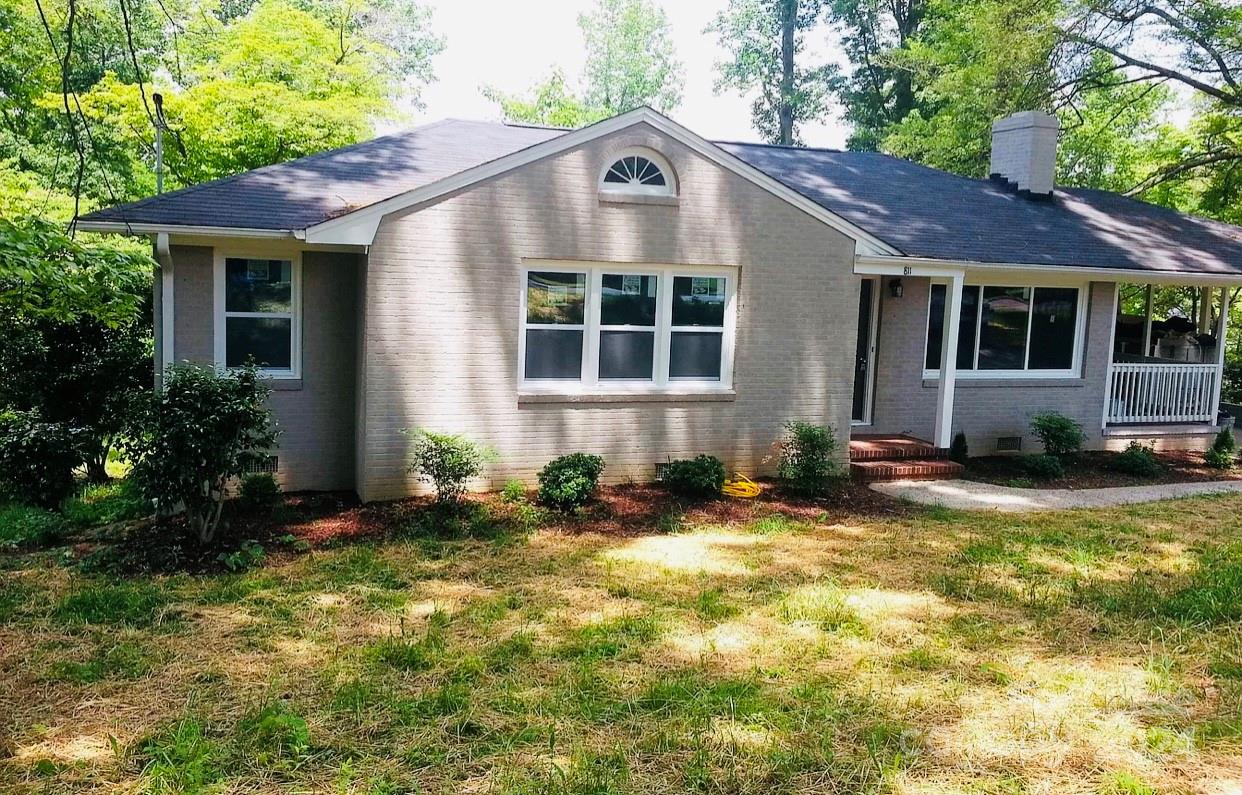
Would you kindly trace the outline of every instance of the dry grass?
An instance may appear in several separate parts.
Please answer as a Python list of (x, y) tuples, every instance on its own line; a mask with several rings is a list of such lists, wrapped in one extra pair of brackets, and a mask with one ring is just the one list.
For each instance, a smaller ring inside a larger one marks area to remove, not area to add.
[[(1202, 794), (1242, 793), (1242, 607), (1229, 604), (1242, 497), (1193, 500), (1112, 511), (1001, 518), (912, 509), (878, 520), (774, 516), (697, 524), (692, 516), (672, 534), (602, 534), (553, 528), (480, 540), (358, 542), (293, 557), (245, 574), (108, 580), (86, 577), (44, 556), (9, 557), (0, 568), (0, 784), (3, 792), (790, 792)], [(1222, 577), (1202, 579), (1203, 555)]]

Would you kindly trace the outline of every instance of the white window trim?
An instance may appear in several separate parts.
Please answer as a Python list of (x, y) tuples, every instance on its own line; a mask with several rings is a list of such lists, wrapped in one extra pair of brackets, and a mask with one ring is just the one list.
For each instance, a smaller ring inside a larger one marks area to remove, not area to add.
[[(676, 197), (680, 191), (677, 177), (668, 160), (658, 152), (645, 147), (630, 147), (611, 153), (606, 159), (598, 179), (598, 190), (603, 195), (643, 195)], [(626, 157), (642, 157), (650, 161), (659, 168), (663, 175), (666, 184), (662, 186), (627, 183), (613, 183), (605, 182), (605, 178), (614, 164)]]
[[(302, 378), (302, 251), (273, 252), (269, 251), (225, 250), (217, 248), (214, 253), (213, 274), (213, 317), (215, 366), (219, 370), (226, 370), (226, 317), (287, 317), (291, 319), (291, 370), (260, 369), (262, 376), (276, 380), (296, 380)], [(226, 261), (230, 258), (289, 260), (291, 264), (291, 311), (287, 313), (257, 312), (226, 312)]]
[[(1015, 287), (1033, 290), (1044, 288), (1076, 289), (1078, 295), (1072, 365), (1069, 369), (1055, 370), (1000, 370), (956, 369), (956, 378), (960, 380), (1038, 380), (1075, 379), (1081, 377), (1086, 335), (1087, 304), (1090, 300), (1090, 282), (1053, 282), (1041, 280), (1019, 284), (988, 281), (966, 280), (964, 287), (979, 287), (981, 303), (983, 289), (991, 287), (1007, 288)], [(921, 363), (926, 364), (929, 345), (932, 291), (929, 286), (928, 292), (924, 328), (924, 343)], [(982, 311), (976, 311), (972, 368), (978, 368), (979, 342)], [(1025, 362), (1029, 364), (1031, 325), (1033, 321), (1033, 313), (1028, 312), (1027, 342), (1024, 354)], [(923, 380), (939, 380), (939, 369), (923, 368)], [(944, 279), (931, 279), (931, 285), (948, 285)]]
[[(736, 298), (738, 269), (726, 267), (604, 263), (546, 262), (526, 260), (521, 269), (518, 334), (517, 379), (519, 390), (523, 394), (598, 395), (707, 393), (731, 392), (733, 388), (734, 342), (736, 330)], [(584, 324), (527, 324), (527, 286), (530, 272), (585, 273), (587, 288), (584, 311)], [(645, 275), (658, 277), (656, 325), (652, 327), (600, 325), (603, 274)], [(525, 370), (527, 329), (583, 330), (584, 334), (581, 380), (526, 379)], [(651, 331), (655, 333), (654, 368), (653, 379), (649, 381), (598, 378), (600, 330)], [(677, 277), (712, 277), (725, 279), (725, 319), (722, 327), (673, 327), (671, 323), (673, 294), (673, 280)], [(668, 377), (673, 330), (681, 332), (722, 333), (721, 354), (721, 376), (719, 380)]]

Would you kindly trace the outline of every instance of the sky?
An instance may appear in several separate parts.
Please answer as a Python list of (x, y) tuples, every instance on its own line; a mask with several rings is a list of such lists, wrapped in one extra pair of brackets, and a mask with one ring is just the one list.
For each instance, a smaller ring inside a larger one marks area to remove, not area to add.
[[(446, 38), (446, 49), (434, 61), (437, 80), (422, 92), (425, 109), (411, 113), (410, 123), (417, 124), (449, 117), (499, 121), (499, 109), (481, 95), (480, 86), (491, 85), (506, 93), (524, 92), (547, 76), (555, 65), (561, 67), (572, 82), (581, 74), (585, 52), (576, 17), (593, 6), (595, 0), (425, 0), (424, 4), (432, 9), (434, 30)], [(760, 141), (750, 122), (750, 100), (734, 93), (714, 94), (715, 64), (726, 56), (713, 35), (702, 32), (727, 4), (727, 0), (666, 0), (661, 3), (668, 17), (677, 56), (683, 65), (685, 78), (681, 105), (669, 116), (709, 140)], [(801, 134), (806, 146), (843, 148), (849, 129), (836, 118), (825, 123), (802, 125)], [(808, 54), (839, 60), (825, 32), (820, 41), (808, 41)]]

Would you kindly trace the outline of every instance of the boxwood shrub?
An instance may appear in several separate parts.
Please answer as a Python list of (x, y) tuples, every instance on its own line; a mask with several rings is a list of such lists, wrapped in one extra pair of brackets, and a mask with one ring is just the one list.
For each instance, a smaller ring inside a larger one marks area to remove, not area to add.
[(702, 454), (692, 459), (672, 460), (665, 469), (662, 482), (669, 491), (678, 496), (693, 499), (710, 499), (720, 496), (726, 476), (726, 470), (722, 461), (711, 455)]
[(539, 500), (545, 504), (559, 509), (572, 509), (585, 504), (593, 495), (597, 487), (599, 478), (604, 468), (604, 461), (600, 456), (583, 453), (573, 453), (553, 459), (538, 473), (539, 491)]

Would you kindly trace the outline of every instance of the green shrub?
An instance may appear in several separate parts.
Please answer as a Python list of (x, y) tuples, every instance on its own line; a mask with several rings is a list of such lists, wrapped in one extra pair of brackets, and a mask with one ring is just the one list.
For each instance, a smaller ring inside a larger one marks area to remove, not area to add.
[(524, 501), (526, 493), (526, 489), (525, 485), (521, 480), (515, 479), (511, 479), (506, 482), (502, 490), (502, 498), (505, 502), (512, 503), (516, 503)]
[(949, 458), (953, 461), (962, 464), (966, 464), (969, 458), (969, 450), (967, 440), (964, 432), (959, 431), (953, 437), (949, 451)]
[(73, 525), (84, 528), (100, 526), (152, 515), (152, 503), (144, 498), (136, 484), (128, 478), (85, 486), (81, 491), (63, 504), (60, 512)]
[(839, 475), (839, 467), (833, 456), (838, 446), (834, 430), (830, 427), (795, 421), (785, 423), (785, 436), (782, 443), (778, 475), (780, 482), (785, 489), (802, 496), (818, 496), (825, 492), (831, 480)]
[(1042, 443), (1046, 454), (1063, 458), (1074, 456), (1080, 452), (1086, 438), (1080, 425), (1075, 421), (1056, 412), (1048, 412), (1035, 415), (1031, 421), (1031, 429)]
[(495, 458), (490, 451), (459, 434), (438, 433), (423, 429), (402, 431), (413, 438), (412, 461), (408, 469), (425, 482), (431, 483), (435, 489), (437, 501), (446, 503), (457, 502), (465, 492), (467, 481), (481, 474), (484, 465)]
[(174, 366), (165, 375), (162, 390), (139, 402), (125, 446), (133, 465), (131, 476), (147, 498), (154, 500), (161, 514), (170, 515), (175, 507), (183, 506), (189, 525), (203, 543), (211, 542), (219, 525), (227, 483), (265, 460), (277, 437), (266, 401), (270, 391), (256, 367), (250, 366), (222, 373), (205, 367)]
[(1232, 428), (1222, 428), (1215, 438), (1211, 448), (1204, 454), (1204, 460), (1210, 467), (1223, 470), (1232, 468), (1235, 462), (1236, 452), (1236, 441), (1234, 437)]
[(82, 432), (63, 423), (44, 422), (36, 412), (0, 412), (0, 492), (5, 492), (16, 501), (50, 508), (59, 505), (73, 490), (73, 469), (82, 462)]
[(1032, 479), (1045, 481), (1058, 479), (1064, 477), (1065, 473), (1064, 465), (1061, 459), (1053, 455), (1045, 454), (1026, 455), (1020, 459), (1023, 472)]
[(550, 506), (562, 509), (570, 509), (583, 505), (591, 498), (597, 487), (599, 478), (604, 469), (604, 460), (596, 455), (581, 453), (574, 453), (559, 457), (548, 463), (538, 474), (540, 501)]
[(1112, 464), (1113, 468), (1120, 472), (1140, 477), (1155, 477), (1162, 472), (1163, 468), (1156, 457), (1153, 449), (1135, 441), (1131, 441), (1127, 448), (1115, 458)]
[(0, 549), (15, 548), (31, 545), (43, 545), (53, 542), (63, 533), (65, 522), (58, 514), (38, 507), (15, 504), (0, 507)]
[(243, 507), (252, 510), (267, 510), (275, 506), (280, 497), (280, 487), (274, 475), (270, 473), (251, 473), (242, 478), (239, 489), (239, 501)]
[(709, 499), (719, 497), (727, 475), (724, 463), (714, 456), (702, 454), (692, 459), (674, 460), (669, 463), (664, 471), (662, 482), (667, 489), (677, 496), (695, 499)]

